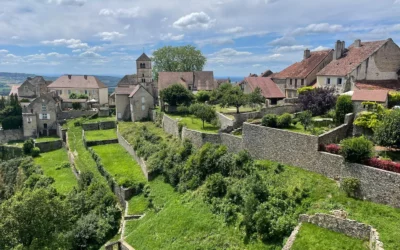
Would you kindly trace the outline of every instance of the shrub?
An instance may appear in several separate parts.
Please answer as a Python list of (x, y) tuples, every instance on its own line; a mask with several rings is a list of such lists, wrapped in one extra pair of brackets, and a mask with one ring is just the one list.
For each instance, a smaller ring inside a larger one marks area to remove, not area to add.
[(301, 112), (301, 113), (297, 115), (298, 119), (304, 128), (304, 130), (307, 130), (310, 125), (311, 125), (312, 121), (312, 112), (307, 110), (308, 111)]
[(227, 188), (227, 186), (223, 176), (219, 172), (208, 177), (207, 178), (205, 184), (205, 196), (210, 199), (213, 197), (222, 197), (226, 194)]
[(324, 146), (325, 150), (325, 151), (333, 154), (338, 154), (340, 153), (340, 149), (341, 149), (339, 145), (335, 144), (329, 144)]
[(363, 136), (360, 137), (352, 138), (345, 139), (341, 141), (341, 153), (348, 162), (361, 163), (368, 159), (372, 156), (373, 148), (373, 143)]
[(29, 99), (24, 98), (20, 100), (20, 103), (29, 103), (30, 102)]
[(26, 140), (23, 144), (23, 148), (24, 154), (29, 155), (31, 154), (32, 150), (34, 147), (34, 143), (33, 139), (30, 139)]
[(385, 113), (381, 122), (379, 122), (375, 130), (375, 132), (374, 139), (376, 143), (382, 146), (389, 146), (400, 147), (400, 109), (396, 109), (389, 112), (385, 112)]
[(167, 103), (172, 106), (176, 106), (182, 104), (186, 105), (187, 106), (194, 100), (194, 96), (191, 91), (190, 91), (180, 84), (176, 83), (160, 91), (160, 97), (163, 102)]
[(22, 125), (22, 116), (6, 116), (2, 121), (2, 126), (4, 130), (17, 129), (21, 127)]
[(336, 103), (335, 116), (335, 121), (338, 123), (343, 123), (344, 121), (345, 115), (348, 113), (352, 113), (353, 111), (353, 104), (351, 98), (351, 96), (346, 95), (343, 95), (339, 96)]
[(374, 112), (365, 111), (361, 111), (363, 112), (358, 113), (357, 117), (353, 123), (355, 125), (360, 127), (372, 129), (376, 127), (378, 124), (379, 123), (378, 114)]
[(375, 158), (371, 158), (366, 161), (365, 162), (366, 165), (381, 169), (394, 172), (400, 173), (400, 163), (392, 162), (394, 161), (388, 160)]
[(209, 91), (200, 91), (194, 96), (196, 97), (196, 101), (202, 103), (208, 102), (210, 99), (210, 95), (211, 95)]
[(335, 106), (336, 98), (334, 94), (334, 89), (332, 88), (315, 88), (315, 89), (299, 94), (298, 100), (303, 110), (310, 110), (314, 116), (319, 115), (323, 115)]
[(277, 126), (280, 128), (289, 128), (292, 122), (292, 118), (291, 114), (287, 113), (285, 113), (278, 117), (277, 124)]
[(207, 104), (195, 103), (190, 106), (189, 111), (198, 118), (202, 120), (202, 126), (204, 129), (204, 125), (205, 121), (210, 122), (214, 119), (216, 118), (216, 112), (213, 107), (213, 106)]
[(75, 110), (77, 110), (81, 109), (82, 105), (81, 107), (81, 103), (75, 102), (72, 103), (72, 108)]
[(185, 115), (189, 113), (189, 107), (184, 105), (179, 105), (177, 108), (177, 112), (181, 114)]
[(61, 163), (58, 167), (57, 165), (56, 170), (59, 170), (65, 168), (70, 168), (70, 166), (71, 166), (69, 162), (65, 162)]
[(400, 92), (390, 92), (389, 95), (388, 104), (389, 108), (392, 108), (393, 106), (400, 105)]
[(40, 154), (40, 148), (36, 147), (34, 147), (31, 152), (32, 157), (38, 157)]
[(350, 177), (346, 177), (348, 178), (344, 178), (341, 184), (341, 188), (345, 191), (348, 196), (351, 197), (356, 198), (360, 188), (360, 184), (361, 184), (359, 179)]
[(269, 114), (265, 115), (262, 119), (262, 125), (265, 126), (276, 128), (277, 126), (277, 122), (278, 118), (277, 115), (273, 114)]
[(297, 91), (299, 95), (302, 94), (303, 94), (309, 91), (313, 91), (315, 89), (311, 86), (304, 86), (306, 87), (299, 88)]

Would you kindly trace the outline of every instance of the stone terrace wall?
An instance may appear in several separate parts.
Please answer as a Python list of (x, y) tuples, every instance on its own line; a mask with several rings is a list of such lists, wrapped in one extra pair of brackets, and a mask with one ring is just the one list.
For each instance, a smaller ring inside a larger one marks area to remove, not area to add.
[(20, 147), (13, 146), (11, 145), (0, 145), (0, 159), (3, 160), (9, 160), (15, 158), (21, 157), (23, 154), (23, 149)]
[(23, 140), (24, 138), (23, 134), (23, 130), (21, 129), (17, 129), (13, 130), (0, 130), (0, 142), (1, 144), (6, 143), (10, 141), (12, 141)]
[(95, 122), (97, 123), (90, 123), (82, 124), (82, 129), (85, 131), (99, 130), (99, 123)]
[(180, 137), (180, 134), (178, 121), (164, 114), (163, 116), (162, 125), (163, 128), (165, 132), (172, 135), (176, 137)]
[(231, 127), (232, 129), (234, 125), (234, 120), (233, 120), (229, 118), (225, 115), (221, 113), (217, 112), (217, 117), (220, 123), (222, 131), (223, 130)]
[(226, 145), (229, 151), (235, 153), (237, 153), (243, 150), (243, 141), (241, 137), (236, 136), (229, 134), (224, 133), (220, 133), (220, 137), (221, 143), (222, 144)]
[(72, 110), (70, 111), (63, 111), (57, 114), (57, 120), (71, 119), (80, 117), (85, 116), (90, 116), (95, 114), (99, 112), (95, 111), (88, 111), (76, 110)]
[(203, 133), (198, 131), (187, 129), (185, 126), (182, 130), (182, 140), (189, 139), (192, 143), (194, 146), (199, 148), (209, 141), (209, 143), (220, 144), (221, 142), (220, 136), (219, 134), (215, 134)]
[(102, 121), (104, 122), (99, 122), (99, 128), (100, 130), (104, 130), (116, 128), (116, 122), (114, 121)]
[(301, 107), (299, 105), (287, 104), (286, 105), (278, 106), (274, 106), (262, 109), (260, 112), (261, 114), (261, 116), (263, 116), (267, 114), (273, 114), (280, 115), (284, 113), (295, 113), (301, 111)]
[(96, 130), (101, 130), (112, 129), (116, 127), (116, 122), (114, 121), (102, 121), (104, 122), (100, 122), (88, 123), (82, 124), (82, 126), (83, 130), (87, 131)]
[(59, 149), (61, 149), (63, 146), (63, 144), (61, 140), (56, 140), (58, 141), (39, 142), (35, 142), (35, 147), (37, 147), (39, 148), (41, 153), (43, 153), (53, 151)]
[(249, 119), (258, 119), (263, 117), (261, 116), (263, 116), (261, 112), (249, 112), (245, 113), (240, 113), (238, 114), (234, 113), (230, 114), (234, 116), (234, 126), (233, 124), (234, 129), (241, 127), (245, 121), (246, 122)]

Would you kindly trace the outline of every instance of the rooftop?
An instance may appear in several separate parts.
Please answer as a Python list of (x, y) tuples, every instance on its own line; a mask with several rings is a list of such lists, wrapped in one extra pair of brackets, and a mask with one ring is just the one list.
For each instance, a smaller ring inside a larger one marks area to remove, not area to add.
[(158, 80), (158, 84), (159, 90), (165, 89), (171, 85), (176, 83), (181, 84), (187, 88), (194, 85), (198, 90), (210, 90), (214, 89), (216, 84), (214, 78), (213, 71), (195, 71), (193, 72), (159, 72)]
[(151, 59), (144, 53), (136, 60), (139, 61), (151, 61)]
[(48, 86), (50, 88), (78, 88), (82, 89), (86, 88), (89, 89), (93, 89), (108, 88), (105, 84), (95, 77), (93, 76), (83, 76), (69, 75), (65, 75), (60, 77)]
[(400, 91), (400, 81), (398, 80), (378, 80), (374, 81), (359, 81), (355, 83), (355, 87), (358, 89), (363, 90), (391, 90)]
[(386, 102), (386, 101), (388, 97), (388, 90), (355, 90), (352, 97), (352, 101), (365, 101), (382, 102)]
[(126, 75), (118, 82), (117, 86), (130, 85), (136, 85), (137, 83), (137, 75), (135, 74), (131, 74), (133, 75)]
[(246, 77), (244, 80), (250, 87), (253, 91), (258, 87), (261, 89), (262, 95), (266, 98), (285, 98), (285, 96), (276, 84), (276, 83), (273, 82), (271, 78), (267, 77)]

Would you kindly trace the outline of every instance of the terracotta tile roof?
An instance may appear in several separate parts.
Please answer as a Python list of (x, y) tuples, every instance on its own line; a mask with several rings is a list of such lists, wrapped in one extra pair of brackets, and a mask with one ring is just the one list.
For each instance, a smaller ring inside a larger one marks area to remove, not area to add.
[[(115, 94), (118, 95), (130, 95), (133, 89), (132, 87), (117, 87), (115, 90)], [(136, 86), (138, 86), (137, 84)]]
[(139, 89), (140, 89), (141, 85), (136, 85), (132, 90), (129, 96), (130, 98), (134, 96)]
[(393, 90), (400, 91), (400, 81), (398, 80), (379, 80), (375, 81), (359, 81), (355, 83), (355, 87), (358, 89), (365, 90)]
[(360, 47), (350, 46), (347, 51), (345, 51), (343, 56), (340, 58), (331, 62), (319, 72), (316, 75), (336, 76), (344, 76), (350, 73), (360, 65), (364, 61), (386, 43), (389, 39), (387, 40), (376, 41), (368, 42), (362, 42)]
[(250, 87), (253, 91), (258, 87), (260, 88), (262, 93), (265, 98), (285, 98), (285, 96), (279, 88), (275, 82), (273, 82), (271, 78), (267, 77), (246, 77), (244, 80)]
[(159, 90), (163, 90), (171, 85), (176, 83), (181, 84), (185, 87), (194, 86), (199, 90), (211, 90), (217, 87), (214, 80), (213, 71), (196, 71), (194, 72), (159, 72), (158, 81), (158, 86)]
[(271, 77), (272, 74), (273, 76), (273, 72), (271, 70), (267, 69), (267, 70), (261, 73), (260, 76), (265, 77)]
[(388, 97), (388, 90), (355, 90), (352, 97), (352, 101), (367, 101), (382, 102), (386, 102), (386, 101)]
[(48, 86), (48, 88), (77, 88), (82, 89), (86, 88), (89, 89), (93, 89), (108, 88), (105, 84), (95, 77), (93, 76), (87, 76), (86, 80), (84, 76), (78, 76), (72, 75), (70, 79), (68, 74), (60, 77)]
[(269, 77), (281, 79), (292, 78), (305, 78), (330, 54), (333, 50), (324, 50), (320, 51), (314, 51), (309, 54), (311, 54), (310, 58), (304, 59), (300, 62), (295, 63), (278, 73), (274, 73)]
[(136, 60), (139, 61), (151, 61), (151, 59), (144, 53)]
[(197, 90), (212, 90), (216, 88), (214, 78), (213, 71), (195, 71), (194, 73), (193, 71), (194, 79), (194, 86), (197, 87)]
[(126, 75), (118, 82), (117, 86), (136, 85), (137, 83), (137, 75), (135, 74), (131, 75)]
[(10, 97), (12, 95), (10, 94), (18, 95), (18, 88), (21, 86), (19, 85), (13, 85), (11, 88), (11, 90), (9, 94)]

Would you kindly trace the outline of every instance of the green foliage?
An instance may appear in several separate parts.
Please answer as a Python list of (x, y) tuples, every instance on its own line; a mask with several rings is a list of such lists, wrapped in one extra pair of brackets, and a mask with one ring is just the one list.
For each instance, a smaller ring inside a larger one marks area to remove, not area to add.
[(185, 105), (180, 105), (177, 107), (177, 111), (180, 115), (181, 114), (185, 115), (189, 113), (189, 107)]
[(40, 148), (36, 147), (34, 147), (31, 152), (32, 157), (38, 157), (40, 154)]
[(198, 103), (197, 103), (190, 105), (189, 111), (198, 118), (202, 120), (203, 125), (202, 126), (204, 129), (204, 125), (205, 121), (210, 122), (214, 119), (216, 118), (216, 113), (214, 108), (210, 105)]
[(379, 123), (378, 114), (374, 112), (365, 111), (361, 111), (363, 112), (358, 113), (357, 117), (353, 123), (354, 125), (365, 128), (373, 129), (377, 127)]
[(262, 122), (261, 122), (263, 126), (266, 126), (276, 128), (277, 126), (278, 120), (278, 116), (274, 114), (269, 114), (265, 115), (262, 119)]
[(18, 129), (18, 128), (22, 127), (22, 116), (8, 116), (10, 117), (5, 117), (2, 121), (2, 126), (4, 130)]
[(207, 177), (205, 184), (205, 197), (209, 199), (213, 198), (214, 197), (221, 197), (225, 196), (227, 189), (227, 185), (222, 174), (218, 173), (217, 173)]
[(78, 99), (78, 95), (76, 93), (72, 92), (69, 96), (69, 99)]
[(248, 103), (252, 105), (264, 104), (266, 99), (262, 94), (261, 88), (257, 87), (256, 88), (252, 93), (248, 94)]
[(232, 106), (236, 108), (238, 114), (239, 112), (239, 108), (244, 105), (249, 103), (249, 100), (248, 95), (244, 94), (243, 90), (238, 86), (231, 86), (233, 85), (226, 83), (228, 84), (222, 84), (218, 89), (214, 95), (218, 96), (218, 98), (219, 98), (217, 102), (222, 106), (220, 107), (225, 107)]
[(304, 130), (307, 130), (311, 124), (312, 122), (312, 112), (307, 110), (308, 111), (304, 111), (299, 114), (298, 114), (297, 118), (304, 128)]
[(72, 108), (75, 110), (80, 110), (82, 107), (81, 103), (77, 102), (73, 102), (72, 104)]
[(157, 82), (158, 78), (158, 72), (183, 72), (202, 71), (207, 59), (198, 49), (191, 45), (187, 45), (185, 46), (181, 46), (175, 47), (169, 46), (165, 46), (154, 51), (152, 59), (153, 66), (154, 78)]
[(207, 91), (198, 91), (196, 95), (195, 94), (196, 100), (197, 102), (204, 103), (210, 101), (211, 96), (211, 92)]
[(19, 101), (22, 103), (28, 103), (31, 101), (29, 99), (23, 98)]
[(194, 100), (194, 96), (191, 91), (190, 91), (180, 84), (174, 84), (160, 91), (160, 98), (161, 98), (163, 102), (167, 103), (172, 106), (175, 106), (183, 104), (183, 105), (188, 106)]
[(400, 111), (399, 109), (395, 109), (385, 113), (381, 121), (376, 127), (374, 137), (374, 141), (379, 145), (383, 146), (400, 147)]
[(351, 197), (356, 198), (357, 196), (358, 191), (359, 193), (361, 183), (359, 179), (350, 177), (345, 177), (347, 178), (344, 178), (341, 184), (341, 188), (345, 191), (348, 196)]
[(31, 154), (32, 150), (34, 147), (34, 141), (33, 139), (30, 139), (26, 140), (23, 144), (23, 148), (24, 154), (29, 155)]
[(291, 126), (292, 122), (292, 118), (291, 114), (287, 113), (285, 113), (281, 115), (278, 118), (277, 122), (277, 126), (280, 128), (287, 128)]
[(339, 96), (336, 103), (335, 114), (335, 118), (336, 122), (341, 124), (344, 122), (345, 116), (346, 114), (354, 112), (353, 111), (353, 104), (351, 98), (351, 96), (346, 95), (343, 95)]
[(314, 87), (310, 86), (305, 86), (300, 88), (297, 90), (297, 91), (299, 95), (302, 94), (304, 94), (306, 92), (315, 90), (314, 89)]
[(84, 94), (79, 94), (77, 97), (77, 99), (88, 99), (89, 98), (88, 95)]
[(400, 104), (400, 92), (391, 92), (389, 93), (388, 104), (389, 108), (391, 108), (395, 106), (399, 106)]
[(373, 151), (373, 143), (367, 139), (363, 136), (360, 137), (350, 138), (342, 140), (340, 144), (341, 144), (341, 153), (344, 157), (346, 161), (356, 163), (362, 163), (366, 160), (372, 157)]

